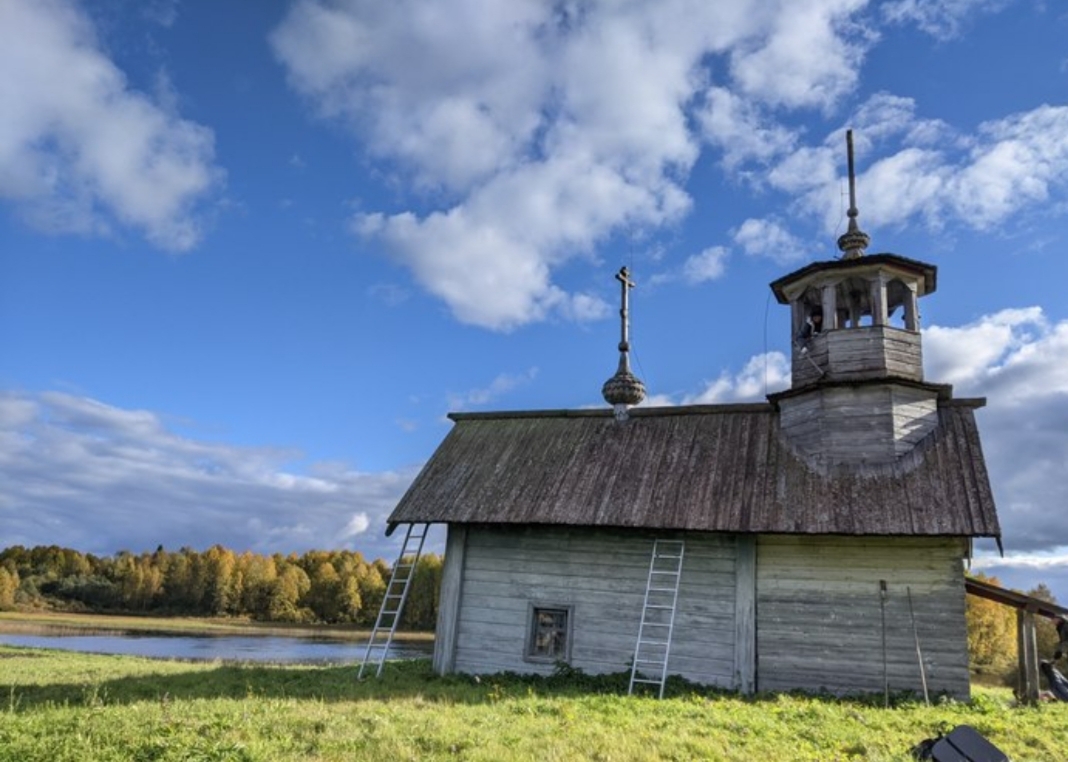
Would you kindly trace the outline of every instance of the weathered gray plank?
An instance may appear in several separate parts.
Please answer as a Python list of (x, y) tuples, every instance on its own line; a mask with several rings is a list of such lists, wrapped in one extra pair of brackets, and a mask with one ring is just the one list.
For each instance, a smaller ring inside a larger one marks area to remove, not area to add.
[(736, 556), (734, 643), (733, 666), (735, 685), (742, 693), (749, 694), (755, 689), (756, 667), (756, 540), (752, 537), (739, 538)]
[(440, 586), (438, 619), (436, 624), (433, 662), (433, 669), (438, 674), (446, 674), (453, 671), (463, 584), (464, 557), (467, 532), (467, 526), (454, 524), (448, 527), (445, 558)]
[[(455, 669), (462, 672), (520, 671), (547, 674), (553, 667), (524, 659), (531, 603), (570, 605), (574, 619), (570, 664), (593, 674), (623, 670), (633, 657), (652, 546), (652, 534), (560, 528), (534, 531), (472, 526), (467, 541), (465, 560), (466, 573), (458, 630)], [(717, 535), (686, 535), (686, 548), (669, 672), (680, 673), (703, 683), (730, 686), (734, 678), (735, 578), (735, 538)]]
[(950, 539), (922, 539), (851, 542), (849, 538), (766, 537), (758, 542), (757, 624), (760, 653), (758, 684), (761, 690), (802, 688), (843, 693), (882, 690), (882, 669), (879, 579), (888, 582), (887, 625), (888, 671), (892, 690), (921, 690), (912, 623), (906, 599), (910, 590), (931, 691), (967, 696), (969, 691), (960, 541)]

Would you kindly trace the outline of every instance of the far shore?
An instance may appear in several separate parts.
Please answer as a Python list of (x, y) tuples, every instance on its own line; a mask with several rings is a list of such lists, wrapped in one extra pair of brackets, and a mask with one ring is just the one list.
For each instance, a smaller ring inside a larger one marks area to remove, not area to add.
[[(62, 631), (81, 634), (104, 633), (150, 633), (159, 635), (196, 636), (264, 636), (329, 639), (348, 641), (365, 641), (370, 635), (370, 630), (352, 625), (313, 625), (260, 622), (242, 618), (224, 618), (170, 617), (34, 611), (0, 611), (0, 633), (19, 634), (56, 634)], [(432, 632), (398, 632), (393, 636), (396, 641), (408, 642), (433, 641)]]

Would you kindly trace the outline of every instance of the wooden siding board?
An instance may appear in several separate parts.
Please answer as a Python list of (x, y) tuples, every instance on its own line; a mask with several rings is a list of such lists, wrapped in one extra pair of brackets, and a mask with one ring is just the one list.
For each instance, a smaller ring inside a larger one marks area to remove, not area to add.
[(436, 625), (432, 667), (438, 675), (452, 672), (454, 668), (459, 617), (464, 575), (464, 563), (467, 529), (465, 525), (454, 524), (448, 527), (445, 558), (440, 586), (438, 619)]
[[(524, 659), (531, 603), (556, 604), (573, 607), (571, 664), (592, 674), (624, 670), (632, 657), (640, 619), (653, 535), (646, 533), (545, 528), (541, 529), (471, 526), (466, 547), (465, 581), (454, 666), (457, 671), (483, 673), (507, 670), (548, 674), (553, 666)], [(669, 671), (700, 682), (729, 687), (733, 682), (735, 611), (735, 543), (729, 536), (685, 535), (687, 545)], [(516, 552), (522, 552), (524, 561), (515, 563)], [(561, 563), (570, 552), (574, 560)], [(583, 574), (574, 572), (581, 565)]]
[(891, 690), (920, 690), (920, 675), (907, 596), (910, 589), (930, 690), (964, 697), (968, 695), (967, 657), (960, 541), (933, 538), (910, 545), (890, 538), (883, 543), (854, 543), (852, 538), (761, 537), (758, 542), (757, 626), (759, 649), (758, 686), (761, 690), (802, 689), (845, 693), (882, 691), (881, 624), (878, 580), (887, 579), (889, 592), (886, 606), (888, 669)]
[(735, 645), (732, 664), (734, 672), (735, 687), (745, 694), (752, 693), (755, 688), (756, 672), (756, 542), (754, 537), (744, 536), (738, 538), (736, 554), (735, 599), (734, 625), (735, 633)]

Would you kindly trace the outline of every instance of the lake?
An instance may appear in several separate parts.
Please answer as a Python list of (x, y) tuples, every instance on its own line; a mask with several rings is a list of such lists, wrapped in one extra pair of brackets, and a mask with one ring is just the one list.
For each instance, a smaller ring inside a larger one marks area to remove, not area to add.
[[(219, 660), (236, 661), (257, 661), (296, 664), (333, 664), (356, 663), (362, 661), (367, 643), (322, 639), (267, 636), (173, 636), (126, 634), (25, 635), (0, 633), (0, 644), (15, 646), (46, 648), (93, 653), (209, 661)], [(433, 654), (433, 642), (394, 643), (386, 656), (391, 659), (428, 658)]]

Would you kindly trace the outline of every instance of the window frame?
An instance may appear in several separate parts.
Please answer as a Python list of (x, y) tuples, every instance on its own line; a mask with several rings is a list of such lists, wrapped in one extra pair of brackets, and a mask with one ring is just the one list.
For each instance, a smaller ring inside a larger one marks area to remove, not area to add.
[[(573, 637), (574, 609), (573, 605), (552, 602), (530, 601), (528, 604), (527, 633), (523, 657), (525, 661), (546, 664), (554, 664), (558, 662), (570, 663), (571, 657)], [(561, 653), (551, 655), (536, 653), (536, 647), (537, 636), (539, 632), (538, 621), (538, 615), (542, 612), (562, 613), (565, 618), (563, 629), (564, 643)]]

